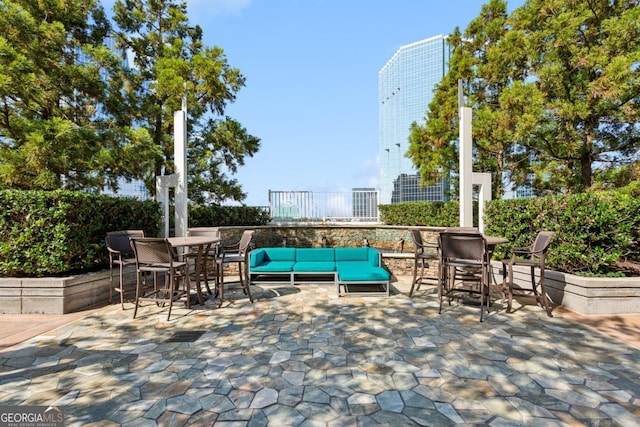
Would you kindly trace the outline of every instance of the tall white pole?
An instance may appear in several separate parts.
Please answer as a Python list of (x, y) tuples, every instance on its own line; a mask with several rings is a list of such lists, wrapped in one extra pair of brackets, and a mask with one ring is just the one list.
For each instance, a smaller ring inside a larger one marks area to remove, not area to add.
[(187, 180), (187, 153), (186, 149), (187, 133), (186, 85), (185, 83), (185, 91), (183, 97), (181, 110), (174, 112), (174, 153), (175, 173), (177, 180), (175, 188), (175, 235), (180, 237), (186, 236), (188, 228), (188, 213)]
[(460, 202), (460, 227), (473, 227), (473, 204), (472, 200), (473, 186), (472, 153), (472, 109), (469, 107), (464, 107), (464, 102), (462, 84), (462, 80), (458, 80), (458, 87), (459, 109), (459, 176)]
[(459, 167), (460, 171), (459, 177), (460, 199), (460, 227), (473, 227), (473, 213), (472, 194), (473, 190), (472, 171), (472, 108), (463, 106), (460, 110), (460, 128), (459, 132), (460, 144), (460, 163)]

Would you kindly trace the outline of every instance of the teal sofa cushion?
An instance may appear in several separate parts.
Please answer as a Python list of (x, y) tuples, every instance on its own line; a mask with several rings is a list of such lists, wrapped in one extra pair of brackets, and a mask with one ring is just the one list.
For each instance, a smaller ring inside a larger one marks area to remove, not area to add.
[(282, 272), (286, 273), (292, 271), (296, 261), (265, 261), (259, 265), (250, 267), (250, 272), (273, 273)]
[(336, 264), (339, 278), (341, 282), (384, 282), (389, 281), (391, 277), (390, 273), (382, 267), (371, 266), (368, 262), (344, 262)]
[(260, 248), (250, 252), (249, 259), (249, 267), (255, 267), (270, 261), (284, 261), (295, 262), (295, 248)]
[(297, 248), (296, 251), (296, 262), (313, 262), (317, 261), (328, 262), (335, 262), (335, 252), (333, 248)]
[(347, 248), (335, 248), (336, 256), (336, 262), (347, 261), (365, 261), (371, 266), (380, 266), (380, 255), (377, 249), (372, 248), (368, 247), (351, 247)]
[(249, 267), (251, 271), (258, 272), (291, 272), (294, 264), (295, 264), (295, 248), (261, 248), (250, 252)]
[(332, 272), (336, 270), (335, 262), (331, 261), (297, 261), (293, 267), (293, 272), (309, 272), (307, 273), (316, 272)]

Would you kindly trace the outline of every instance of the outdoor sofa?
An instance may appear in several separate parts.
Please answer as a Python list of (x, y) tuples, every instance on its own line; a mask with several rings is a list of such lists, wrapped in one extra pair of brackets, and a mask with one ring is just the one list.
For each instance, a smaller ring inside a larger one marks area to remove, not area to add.
[(366, 247), (306, 248), (271, 247), (256, 249), (250, 252), (249, 266), (248, 270), (250, 283), (264, 283), (285, 282), (293, 286), (297, 284), (330, 283), (335, 285), (338, 295), (353, 294), (382, 295), (389, 296), (390, 273), (381, 266), (381, 256), (377, 249)]

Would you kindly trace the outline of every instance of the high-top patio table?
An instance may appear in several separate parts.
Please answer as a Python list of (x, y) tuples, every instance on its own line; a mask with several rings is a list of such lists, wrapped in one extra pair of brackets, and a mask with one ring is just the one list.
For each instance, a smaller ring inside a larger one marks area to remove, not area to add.
[(201, 288), (200, 284), (201, 278), (208, 277), (206, 273), (207, 264), (206, 259), (207, 253), (212, 245), (216, 245), (220, 243), (220, 238), (212, 236), (201, 235), (196, 236), (170, 237), (166, 239), (172, 247), (177, 248), (197, 247), (198, 249), (195, 258), (194, 274), (196, 281), (196, 291), (199, 303), (203, 304), (204, 300), (202, 296)]
[(487, 249), (489, 253), (489, 261), (490, 261), (496, 246), (500, 244), (508, 243), (509, 239), (499, 236), (492, 236), (484, 235), (485, 240), (487, 244)]

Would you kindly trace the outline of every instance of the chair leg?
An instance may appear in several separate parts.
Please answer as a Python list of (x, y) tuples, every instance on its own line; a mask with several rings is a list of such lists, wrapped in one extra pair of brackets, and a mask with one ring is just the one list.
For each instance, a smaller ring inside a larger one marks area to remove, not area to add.
[(413, 274), (411, 287), (409, 293), (409, 297), (411, 297), (413, 295), (414, 289), (416, 283), (417, 275), (417, 260), (418, 262), (417, 258), (414, 262), (413, 270)]
[(217, 307), (221, 307), (223, 303), (224, 299), (224, 265), (221, 263), (219, 263), (220, 270), (219, 272), (220, 282), (219, 280), (218, 290), (219, 306)]
[[(208, 270), (207, 266), (208, 264), (209, 259), (207, 258), (205, 258), (204, 278), (205, 282), (205, 286), (209, 295), (212, 295), (212, 292), (209, 285)], [(212, 265), (215, 265), (215, 261), (214, 262), (213, 260)]]
[(446, 266), (440, 265), (440, 273), (438, 279), (438, 286), (439, 308), (439, 314), (441, 314), (442, 306), (443, 299), (445, 295), (445, 285), (448, 279), (448, 275)]
[(507, 313), (510, 313), (512, 308), (513, 292), (513, 268), (512, 264), (509, 264), (509, 279), (507, 291), (508, 300), (507, 305)]
[(540, 272), (540, 279), (541, 295), (543, 306), (547, 313), (548, 317), (553, 317), (544, 285), (544, 268), (542, 268)]
[(110, 305), (112, 303), (112, 299), (114, 287), (113, 278), (113, 266), (114, 265), (110, 264), (109, 275), (109, 280), (110, 292), (109, 301)]
[[(249, 278), (248, 271), (245, 270), (244, 275), (244, 279), (241, 275), (241, 282), (246, 295), (247, 294), (250, 301), (252, 303), (254, 302), (253, 298), (251, 294)], [(246, 265), (244, 262), (244, 267), (246, 270)]]
[(168, 294), (169, 302), (169, 308), (167, 317), (167, 321), (170, 321), (170, 317), (172, 309), (174, 297), (174, 292), (175, 294), (176, 290), (174, 287), (174, 274), (172, 273), (165, 273), (169, 275), (168, 282), (165, 283), (165, 289), (166, 295), (165, 293), (165, 298), (166, 298)]
[(137, 271), (136, 286), (136, 292), (134, 304), (134, 309), (133, 318), (135, 319), (136, 317), (139, 304), (140, 290), (141, 284), (140, 277), (141, 273)]
[(121, 307), (124, 311), (124, 267), (121, 263), (119, 266), (119, 289), (120, 297)]
[(530, 273), (532, 290), (534, 295), (535, 295), (536, 299), (538, 299), (537, 285), (535, 279), (535, 268), (534, 266), (530, 266)]

